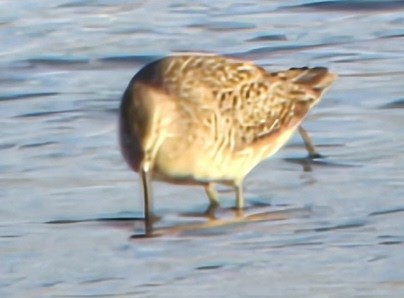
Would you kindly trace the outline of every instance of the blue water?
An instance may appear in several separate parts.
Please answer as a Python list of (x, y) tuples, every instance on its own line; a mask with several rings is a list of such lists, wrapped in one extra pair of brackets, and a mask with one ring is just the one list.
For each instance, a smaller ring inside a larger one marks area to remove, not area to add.
[[(2, 0), (0, 7), (0, 297), (404, 297), (404, 131), (404, 6), (403, 1), (175, 1), (67, 1), (20, 1)], [(146, 63), (160, 56), (179, 51), (214, 52), (251, 60), (271, 70), (303, 66), (325, 66), (339, 74), (339, 79), (305, 121), (305, 126), (325, 158), (314, 162), (307, 162), (301, 139), (297, 136), (276, 155), (256, 168), (244, 184), (249, 207), (244, 220), (237, 220), (230, 207), (234, 205), (234, 194), (222, 188), (221, 195), (223, 206), (213, 223), (200, 216), (208, 202), (202, 189), (155, 183), (155, 210), (162, 218), (158, 225), (162, 236), (150, 239), (129, 239), (135, 229), (142, 229), (142, 221), (130, 219), (142, 216), (142, 199), (137, 175), (130, 172), (120, 156), (117, 143), (117, 112), (121, 94), (136, 71)]]

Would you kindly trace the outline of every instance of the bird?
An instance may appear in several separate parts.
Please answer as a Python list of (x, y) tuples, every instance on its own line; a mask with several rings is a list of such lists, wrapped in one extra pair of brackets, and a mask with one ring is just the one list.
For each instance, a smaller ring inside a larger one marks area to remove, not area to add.
[(119, 110), (119, 139), (122, 155), (131, 169), (139, 174), (143, 190), (145, 225), (145, 233), (150, 236), (153, 232), (152, 181), (160, 181), (182, 185), (198, 185), (204, 187), (211, 206), (217, 206), (220, 202), (214, 185), (218, 184), (234, 187), (237, 209), (244, 208), (243, 180), (254, 167), (277, 152), (291, 137), (297, 129), (302, 137), (310, 156), (318, 156), (313, 143), (301, 123), (308, 113), (320, 100), (325, 92), (332, 84), (338, 76), (324, 67), (303, 67), (271, 72), (249, 61), (217, 54), (184, 53), (168, 55), (147, 64), (134, 75), (123, 94)]

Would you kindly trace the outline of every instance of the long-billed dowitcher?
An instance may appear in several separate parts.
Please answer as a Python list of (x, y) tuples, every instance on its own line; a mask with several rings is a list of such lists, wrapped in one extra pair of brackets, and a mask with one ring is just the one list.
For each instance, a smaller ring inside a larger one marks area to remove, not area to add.
[(139, 172), (144, 192), (146, 234), (152, 233), (152, 197), (151, 180), (157, 180), (180, 184), (191, 184), (203, 186), (212, 205), (218, 205), (218, 198), (214, 187), (215, 183), (233, 186), (236, 192), (237, 208), (242, 209), (244, 202), (242, 186), (244, 178), (258, 163), (274, 154), (288, 141), (297, 128), (302, 136), (309, 154), (315, 154), (314, 148), (310, 139), (300, 124), (311, 108), (318, 103), (322, 95), (337, 77), (324, 67), (306, 68), (292, 68), (286, 71), (268, 72), (250, 62), (215, 55), (187, 54), (166, 57), (146, 65), (133, 77), (124, 93), (120, 108), (120, 142), (123, 155), (127, 163), (134, 171)]

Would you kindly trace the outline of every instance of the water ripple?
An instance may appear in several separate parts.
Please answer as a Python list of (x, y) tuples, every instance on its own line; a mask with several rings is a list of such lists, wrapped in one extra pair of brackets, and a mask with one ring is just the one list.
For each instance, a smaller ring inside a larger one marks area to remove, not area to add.
[(356, 12), (365, 11), (378, 11), (397, 10), (404, 9), (404, 2), (399, 0), (394, 1), (394, 0), (379, 1), (367, 0), (346, 0), (344, 1), (319, 1), (311, 3), (304, 3), (300, 5), (284, 7), (281, 9), (310, 9), (330, 11), (352, 11)]
[(18, 100), (23, 99), (39, 98), (46, 97), (50, 97), (55, 96), (60, 94), (57, 92), (40, 92), (38, 93), (32, 93), (12, 94), (6, 94), (0, 95), (0, 101)]
[(391, 214), (395, 213), (399, 213), (404, 212), (404, 207), (399, 207), (391, 209), (390, 209), (378, 211), (373, 212), (368, 215), (370, 216), (378, 216)]

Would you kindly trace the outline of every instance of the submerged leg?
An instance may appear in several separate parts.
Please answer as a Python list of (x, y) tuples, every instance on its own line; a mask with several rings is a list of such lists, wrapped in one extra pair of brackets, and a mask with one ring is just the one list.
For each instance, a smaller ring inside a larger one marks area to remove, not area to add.
[(236, 208), (239, 209), (239, 210), (244, 208), (244, 200), (243, 187), (242, 182), (240, 183), (235, 184), (236, 198)]
[(313, 143), (309, 135), (305, 129), (301, 126), (299, 126), (298, 129), (299, 133), (301, 136), (304, 142), (304, 144), (309, 155), (309, 158), (319, 158), (323, 156), (317, 152)]
[(210, 205), (218, 206), (219, 204), (218, 195), (214, 187), (213, 183), (209, 183), (205, 185), (205, 191), (209, 199), (210, 203)]
[(205, 191), (209, 199), (210, 203), (210, 204), (206, 212), (206, 214), (213, 218), (215, 217), (214, 214), (217, 209), (219, 206), (218, 194), (217, 193), (214, 187), (213, 183), (209, 183), (205, 185)]
[(244, 198), (243, 189), (243, 185), (242, 181), (240, 182), (235, 184), (236, 198), (236, 217), (239, 218), (243, 218), (244, 216)]
[(144, 197), (144, 205), (145, 227), (145, 232), (146, 236), (148, 236), (152, 235), (153, 231), (153, 201), (151, 185), (151, 174), (150, 169), (146, 168), (147, 167), (142, 167), (141, 172), (141, 178)]

